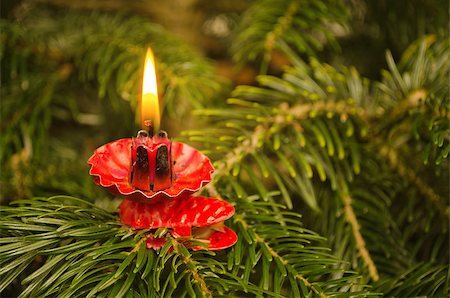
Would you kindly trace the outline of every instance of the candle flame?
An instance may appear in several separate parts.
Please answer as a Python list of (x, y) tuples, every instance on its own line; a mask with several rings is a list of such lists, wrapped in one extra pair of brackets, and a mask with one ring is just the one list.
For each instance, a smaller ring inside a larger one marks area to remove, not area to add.
[(149, 47), (146, 54), (144, 70), (142, 91), (142, 95), (140, 103), (140, 126), (144, 129), (149, 129), (145, 124), (147, 120), (151, 121), (154, 129), (157, 131), (159, 130), (160, 122), (160, 115), (158, 94), (157, 85), (155, 66), (155, 61), (154, 56), (152, 51)]

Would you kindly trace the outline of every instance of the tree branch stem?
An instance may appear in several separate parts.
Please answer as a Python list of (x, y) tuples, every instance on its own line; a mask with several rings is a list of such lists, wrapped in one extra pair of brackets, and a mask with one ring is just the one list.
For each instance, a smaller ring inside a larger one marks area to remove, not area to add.
[(211, 292), (208, 288), (204, 279), (197, 270), (195, 263), (194, 263), (190, 257), (187, 257), (179, 251), (179, 245), (183, 245), (178, 242), (178, 241), (171, 237), (168, 238), (171, 240), (171, 243), (174, 250), (181, 258), (184, 264), (186, 265), (187, 269), (191, 274), (194, 281), (198, 283), (199, 286), (205, 297), (212, 298), (213, 296)]
[(279, 17), (275, 26), (273, 30), (268, 33), (265, 40), (264, 45), (265, 48), (268, 53), (271, 53), (274, 47), (276, 40), (284, 34), (287, 28), (289, 28), (293, 20), (293, 16), (295, 15), (299, 8), (299, 1), (292, 1), (287, 8), (286, 12), (283, 16)]
[(352, 198), (348, 195), (346, 195), (342, 198), (344, 202), (344, 210), (346, 217), (347, 222), (350, 224), (354, 238), (356, 242), (356, 246), (359, 253), (364, 262), (368, 268), (369, 274), (373, 281), (379, 281), (379, 275), (375, 263), (374, 263), (368, 250), (367, 250), (365, 241), (360, 231), (361, 228), (359, 224), (352, 205)]
[(429, 186), (419, 177), (418, 177), (414, 171), (401, 162), (397, 152), (394, 148), (385, 146), (380, 146), (379, 153), (382, 157), (387, 159), (391, 168), (395, 170), (398, 174), (404, 177), (414, 185), (420, 193), (436, 207), (441, 214), (445, 216), (450, 218), (450, 207), (445, 205), (442, 198)]

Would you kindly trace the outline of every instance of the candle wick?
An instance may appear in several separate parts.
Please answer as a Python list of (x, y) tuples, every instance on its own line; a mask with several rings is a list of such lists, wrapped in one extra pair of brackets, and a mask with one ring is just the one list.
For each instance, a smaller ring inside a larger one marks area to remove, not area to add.
[(153, 137), (154, 133), (154, 128), (152, 120), (144, 120), (144, 126), (148, 128), (148, 132), (150, 137)]

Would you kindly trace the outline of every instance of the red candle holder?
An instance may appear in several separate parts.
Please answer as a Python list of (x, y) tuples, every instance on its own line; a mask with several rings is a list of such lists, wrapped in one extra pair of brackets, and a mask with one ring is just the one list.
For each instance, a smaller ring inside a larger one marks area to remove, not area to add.
[(145, 203), (152, 203), (163, 199), (174, 198), (180, 196), (189, 195), (197, 191), (211, 181), (211, 176), (214, 170), (213, 166), (207, 157), (197, 150), (186, 144), (177, 142), (170, 142), (166, 136), (159, 134), (153, 137), (141, 133), (135, 138), (122, 139), (103, 145), (97, 149), (87, 162), (91, 165), (90, 173), (94, 178), (95, 183), (105, 188), (115, 195), (121, 195)]
[[(234, 214), (234, 207), (229, 203), (221, 199), (190, 195), (195, 192), (211, 181), (211, 176), (214, 170), (213, 166), (207, 157), (197, 150), (183, 143), (169, 141), (166, 133), (162, 131), (153, 136), (151, 131), (140, 130), (135, 138), (122, 139), (103, 145), (97, 149), (87, 162), (91, 165), (90, 173), (94, 178), (95, 183), (105, 188), (114, 194), (124, 196), (125, 200), (121, 203), (119, 215), (122, 223), (137, 229), (149, 229), (168, 228), (172, 237), (185, 239), (184, 243), (189, 244), (194, 239), (202, 242), (206, 245), (189, 247), (194, 250), (204, 249), (215, 250), (225, 249), (235, 244), (238, 236), (233, 231), (222, 223)], [(165, 238), (156, 238), (151, 233), (147, 239), (147, 248), (159, 249), (165, 242)]]

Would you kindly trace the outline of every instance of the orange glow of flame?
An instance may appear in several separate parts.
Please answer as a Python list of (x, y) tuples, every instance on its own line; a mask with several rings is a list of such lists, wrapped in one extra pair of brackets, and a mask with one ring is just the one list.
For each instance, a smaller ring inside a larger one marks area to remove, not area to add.
[(146, 120), (151, 120), (155, 131), (159, 131), (160, 121), (160, 115), (158, 94), (157, 85), (155, 66), (155, 61), (154, 56), (152, 50), (148, 47), (145, 61), (142, 91), (142, 95), (140, 103), (140, 125), (142, 129), (149, 129), (145, 124)]

